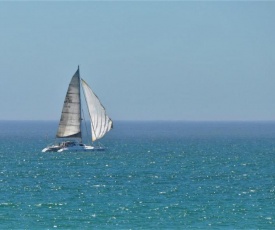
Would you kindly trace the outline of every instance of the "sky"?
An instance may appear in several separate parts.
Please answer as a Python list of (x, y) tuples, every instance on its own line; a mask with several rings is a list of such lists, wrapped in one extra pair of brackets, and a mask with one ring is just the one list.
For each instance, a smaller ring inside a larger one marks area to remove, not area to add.
[(101, 100), (112, 120), (172, 120), (195, 121), (261, 121), (275, 120), (275, 32), (274, 28), (275, 16), (275, 2), (265, 1), (226, 1), (222, 2), (210, 1), (181, 2), (177, 1), (143, 1), (69, 2), (60, 1), (56, 2), (0, 2), (0, 120), (59, 120), (67, 87), (79, 64), (81, 77), (88, 83)]

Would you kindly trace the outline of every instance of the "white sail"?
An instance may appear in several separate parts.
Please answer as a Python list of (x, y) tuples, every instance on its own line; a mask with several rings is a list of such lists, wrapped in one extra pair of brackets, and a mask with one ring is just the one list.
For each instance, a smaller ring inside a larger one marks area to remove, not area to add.
[(87, 104), (91, 120), (91, 125), (92, 141), (98, 140), (99, 139), (103, 137), (112, 127), (112, 120), (107, 116), (105, 108), (103, 106), (96, 95), (93, 92), (86, 82), (82, 79), (82, 84), (84, 91)]
[(80, 90), (80, 82), (79, 69), (78, 69), (72, 78), (68, 88), (64, 103), (60, 121), (58, 130), (56, 136), (60, 138), (64, 137), (74, 137), (81, 138), (81, 111)]

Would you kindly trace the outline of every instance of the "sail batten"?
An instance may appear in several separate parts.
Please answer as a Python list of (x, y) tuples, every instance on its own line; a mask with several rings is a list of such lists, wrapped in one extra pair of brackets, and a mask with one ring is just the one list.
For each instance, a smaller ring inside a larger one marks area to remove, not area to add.
[(107, 116), (106, 111), (104, 107), (101, 103), (97, 96), (94, 93), (87, 83), (82, 79), (81, 79), (87, 104), (90, 117), (91, 121), (91, 125), (92, 141), (98, 140), (99, 139), (103, 137), (112, 127), (112, 120)]
[(56, 136), (56, 137), (60, 138), (64, 138), (71, 137), (81, 138), (81, 110), (80, 89), (80, 82), (79, 69), (78, 69), (72, 78), (67, 91), (63, 106), (62, 112), (58, 129)]

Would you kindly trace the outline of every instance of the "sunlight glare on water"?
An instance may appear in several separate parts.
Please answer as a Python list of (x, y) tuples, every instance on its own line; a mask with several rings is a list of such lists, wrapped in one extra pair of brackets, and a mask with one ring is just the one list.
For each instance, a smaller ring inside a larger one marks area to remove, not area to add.
[(44, 137), (54, 137), (57, 126), (57, 122), (24, 122), (0, 121), (0, 180), (1, 184), (0, 229), (49, 229), (53, 228), (70, 229), (81, 228), (90, 229), (94, 228), (105, 229), (151, 229), (162, 228), (167, 229), (194, 228), (203, 229), (207, 228), (270, 229), (275, 228), (274, 214), (275, 192), (274, 177), (275, 123), (255, 123), (175, 122), (117, 122), (115, 128), (101, 142), (109, 148), (104, 152), (82, 153), (40, 153), (51, 140)]

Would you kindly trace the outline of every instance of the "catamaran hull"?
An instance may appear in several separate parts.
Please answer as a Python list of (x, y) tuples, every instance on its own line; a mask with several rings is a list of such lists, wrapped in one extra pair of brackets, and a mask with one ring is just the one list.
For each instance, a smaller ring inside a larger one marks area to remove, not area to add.
[(105, 149), (106, 148), (102, 147), (86, 146), (84, 147), (70, 147), (62, 148), (58, 147), (54, 148), (52, 147), (48, 147), (43, 149), (42, 152), (86, 152), (101, 151), (105, 151)]
[(99, 151), (103, 151), (106, 149), (103, 147), (98, 147), (90, 146), (86, 146), (84, 147), (72, 147), (62, 148), (57, 151), (58, 152), (66, 152), (64, 151), (71, 152), (88, 152)]
[(58, 150), (62, 149), (58, 146), (59, 147), (47, 147), (42, 150), (42, 152), (58, 152)]

